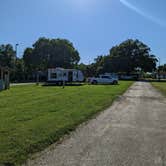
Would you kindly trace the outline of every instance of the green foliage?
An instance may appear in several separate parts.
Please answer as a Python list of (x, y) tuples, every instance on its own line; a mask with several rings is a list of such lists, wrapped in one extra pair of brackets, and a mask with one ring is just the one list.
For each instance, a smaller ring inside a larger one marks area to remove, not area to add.
[(114, 64), (115, 69), (122, 72), (124, 71), (129, 73), (133, 71), (135, 71), (135, 69), (139, 68), (143, 71), (145, 72), (149, 72), (153, 71), (156, 67), (156, 64), (157, 60), (154, 55), (151, 55), (150, 52), (150, 48), (139, 40), (135, 40), (129, 39), (129, 40), (122, 42), (119, 46), (113, 47), (110, 51), (110, 58), (113, 58)]
[(35, 70), (35, 65), (34, 65), (36, 62), (36, 60), (34, 60), (33, 55), (33, 49), (31, 48), (26, 48), (24, 52), (23, 59), (25, 65), (25, 69), (28, 70), (30, 71), (28, 72), (33, 72), (31, 71)]
[(166, 72), (166, 64), (160, 66), (159, 65), (158, 70), (162, 72)]
[(14, 68), (14, 66), (16, 55), (14, 50), (12, 46), (13, 45), (8, 44), (6, 45), (0, 45), (0, 66), (12, 68)]
[[(78, 65), (80, 58), (78, 51), (76, 50), (71, 42), (65, 39), (49, 39), (44, 37), (39, 39), (33, 44), (32, 48), (26, 48), (23, 55), (23, 59), (16, 60), (15, 53), (11, 45), (0, 45), (0, 65), (5, 66), (12, 68), (11, 73), (11, 79), (19, 81), (26, 80), (35, 80), (35, 76), (37, 71), (45, 71), (49, 68), (61, 67), (66, 68), (77, 68), (83, 71), (84, 75), (87, 77), (92, 76), (96, 76), (102, 73), (109, 72), (109, 73), (113, 72), (117, 73), (117, 72), (130, 74), (138, 71), (145, 72), (151, 72), (156, 70), (156, 62), (158, 61), (155, 56), (150, 54), (150, 49), (147, 45), (142, 42), (138, 40), (134, 40), (130, 39), (125, 41), (118, 45), (111, 48), (108, 55), (101, 55), (94, 59), (94, 63), (88, 65), (82, 64)], [(160, 66), (160, 71), (165, 71), (166, 66)]]
[(44, 87), (32, 85), (22, 86), (16, 86), (12, 87), (9, 91), (0, 92), (0, 159), (0, 163), (5, 163), (18, 164), (22, 162), (27, 158), (29, 154), (40, 150), (55, 142), (62, 136), (75, 128), (79, 124), (88, 119), (93, 115), (111, 105), (112, 101), (119, 95), (123, 93), (133, 82), (120, 82), (120, 85), (116, 86), (108, 85), (102, 85), (94, 86), (86, 85), (78, 87), (66, 87), (63, 89), (59, 87)]
[(17, 80), (18, 82), (22, 82), (25, 81), (25, 69), (24, 62), (22, 58), (17, 58), (15, 64), (15, 72), (14, 70), (15, 74), (15, 78), (12, 79), (15, 80), (13, 79)]
[(154, 55), (151, 55), (150, 52), (150, 48), (146, 45), (138, 40), (134, 40), (130, 39), (121, 43), (120, 45), (112, 47), (110, 50), (110, 51), (109, 55), (105, 56), (99, 56), (95, 59), (95, 63), (92, 66), (92, 68), (96, 68), (93, 70), (96, 71), (99, 75), (99, 73), (110, 72), (120, 72), (131, 73), (137, 71), (137, 69), (141, 69), (139, 70), (146, 72), (151, 72), (156, 69), (156, 64), (157, 60)]
[(23, 57), (25, 64), (26, 69), (28, 72), (32, 71), (41, 70), (45, 70), (50, 67), (59, 67), (70, 68), (74, 67), (78, 63), (80, 59), (78, 51), (74, 48), (73, 44), (67, 40), (63, 39), (54, 39), (40, 38), (33, 44), (33, 48), (27, 48), (24, 53)]

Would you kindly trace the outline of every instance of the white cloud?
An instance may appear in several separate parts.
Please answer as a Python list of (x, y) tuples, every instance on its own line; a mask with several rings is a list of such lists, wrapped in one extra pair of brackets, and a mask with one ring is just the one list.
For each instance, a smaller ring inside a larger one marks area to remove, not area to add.
[(144, 11), (135, 6), (128, 1), (126, 0), (120, 0), (121, 3), (130, 9), (134, 11), (138, 14), (142, 16), (147, 19), (148, 19), (153, 22), (161, 26), (166, 27), (166, 23), (162, 20), (159, 19)]

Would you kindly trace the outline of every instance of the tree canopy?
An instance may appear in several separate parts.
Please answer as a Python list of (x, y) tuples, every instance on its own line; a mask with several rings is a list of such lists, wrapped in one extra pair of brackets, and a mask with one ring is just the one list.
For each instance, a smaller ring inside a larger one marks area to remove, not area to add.
[(134, 40), (130, 39), (123, 42), (119, 45), (112, 47), (109, 52), (109, 55), (103, 56), (99, 56), (95, 59), (95, 63), (96, 69), (99, 73), (108, 72), (124, 72), (129, 73), (137, 71), (138, 69), (145, 72), (151, 72), (156, 69), (156, 64), (157, 60), (154, 55), (150, 54), (150, 48), (145, 44), (138, 40)]
[(8, 44), (6, 45), (0, 45), (0, 66), (5, 67), (14, 68), (15, 58), (16, 60), (16, 55), (14, 50), (12, 46), (13, 45)]
[[(19, 81), (28, 79), (29, 80), (34, 80), (37, 71), (45, 71), (49, 68), (61, 67), (66, 68), (76, 68), (82, 70), (85, 76), (95, 76), (106, 72), (113, 73), (125, 73), (130, 74), (138, 71), (147, 72), (151, 72), (156, 70), (156, 64), (158, 60), (156, 58), (152, 53), (151, 55), (151, 49), (147, 45), (142, 42), (138, 40), (129, 39), (115, 46), (110, 49), (108, 55), (101, 55), (95, 58), (93, 63), (87, 65), (82, 63), (78, 64), (80, 60), (79, 52), (78, 52), (70, 41), (65, 39), (51, 39), (42, 37), (37, 40), (31, 47), (26, 48), (23, 54), (23, 58), (17, 58), (16, 53), (13, 48), (11, 44), (4, 45), (0, 45), (0, 66), (8, 67), (13, 70), (11, 70), (11, 79), (14, 80), (19, 80)], [(159, 67), (161, 71), (166, 71), (166, 66), (164, 65)]]
[(158, 69), (159, 71), (166, 72), (166, 64), (159, 66)]
[(77, 50), (76, 50), (71, 42), (65, 39), (54, 39), (40, 38), (34, 43), (32, 48), (27, 48), (24, 52), (23, 58), (25, 63), (26, 68), (31, 71), (34, 70), (45, 70), (50, 67), (58, 67), (71, 68), (78, 64), (78, 63), (80, 60), (79, 54)]

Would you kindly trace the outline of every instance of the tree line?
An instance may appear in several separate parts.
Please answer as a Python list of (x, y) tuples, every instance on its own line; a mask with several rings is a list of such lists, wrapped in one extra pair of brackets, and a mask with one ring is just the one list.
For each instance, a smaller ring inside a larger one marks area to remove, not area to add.
[(94, 63), (93, 63), (89, 65), (80, 64), (80, 68), (85, 71), (85, 73), (89, 76), (96, 75), (107, 72), (110, 73), (121, 73), (128, 74), (135, 73), (139, 71), (144, 72), (151, 72), (156, 71), (157, 64), (158, 60), (155, 55), (151, 54), (151, 49), (147, 45), (142, 42), (138, 40), (137, 40), (130, 39), (123, 42), (122, 43), (111, 48), (108, 55), (101, 55), (96, 58), (95, 57)]
[(49, 68), (57, 67), (72, 68), (76, 68), (77, 65), (78, 67), (78, 63), (80, 60), (79, 52), (76, 50), (71, 42), (65, 39), (57, 39), (39, 38), (32, 46), (31, 48), (26, 48), (23, 54), (22, 58), (16, 57), (16, 52), (13, 47), (9, 44), (0, 46), (0, 66), (5, 67), (9, 67), (11, 72), (11, 80), (14, 81), (25, 81), (34, 80), (38, 71), (44, 72)]
[(133, 73), (139, 71), (148, 72), (152, 72), (156, 70), (156, 65), (158, 61), (155, 55), (151, 54), (151, 49), (147, 45), (140, 41), (131, 39), (125, 41), (120, 44), (113, 47), (109, 51), (108, 55), (101, 55), (94, 59), (94, 62), (88, 65), (83, 63), (79, 64), (80, 60), (80, 56), (78, 51), (70, 41), (65, 39), (51, 39), (42, 37), (37, 40), (31, 47), (25, 49), (23, 54), (21, 58), (16, 56), (16, 52), (13, 47), (9, 44), (5, 45), (0, 45), (0, 66), (10, 68), (11, 78), (12, 81), (22, 82), (23, 81), (35, 80), (36, 73), (40, 71), (46, 73), (47, 69), (57, 67), (70, 68), (74, 68), (79, 69), (83, 71), (85, 76), (95, 76), (99, 74), (107, 72), (116, 73), (124, 73), (128, 74)]

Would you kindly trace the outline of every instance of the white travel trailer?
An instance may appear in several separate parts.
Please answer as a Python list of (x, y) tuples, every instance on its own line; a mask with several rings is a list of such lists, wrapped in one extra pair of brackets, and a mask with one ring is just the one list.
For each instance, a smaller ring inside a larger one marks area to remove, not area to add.
[(73, 69), (55, 68), (52, 68), (48, 69), (48, 77), (47, 82), (53, 83), (57, 83), (59, 84), (65, 82), (82, 82), (84, 79), (83, 73), (79, 70)]

